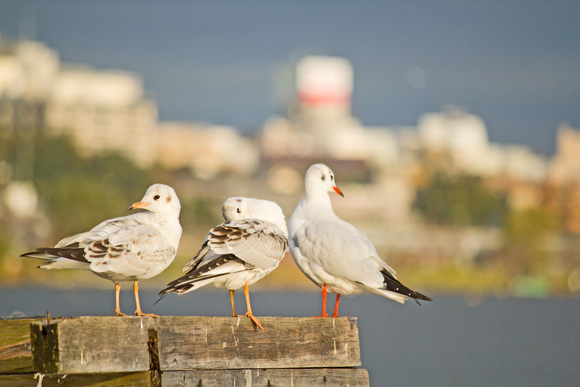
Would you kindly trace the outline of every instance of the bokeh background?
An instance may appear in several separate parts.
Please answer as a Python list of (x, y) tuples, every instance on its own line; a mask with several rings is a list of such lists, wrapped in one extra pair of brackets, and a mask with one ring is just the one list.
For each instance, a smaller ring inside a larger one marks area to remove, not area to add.
[[(164, 282), (197, 250), (208, 228), (221, 221), (219, 207), (227, 196), (249, 195), (278, 201), (289, 219), (302, 194), (302, 175), (311, 162), (325, 162), (333, 168), (347, 199), (332, 198), (338, 214), (366, 232), (389, 261), (413, 284), (438, 291), (545, 295), (578, 293), (580, 287), (578, 250), (580, 226), (579, 199), (580, 101), (580, 27), (575, 19), (580, 6), (576, 1), (455, 2), (334, 2), (298, 3), (253, 1), (84, 3), (1, 0), (0, 5), (0, 193), (1, 197), (0, 275), (11, 284), (30, 278), (41, 283), (62, 275), (62, 286), (84, 276), (77, 273), (39, 273), (16, 256), (39, 244), (53, 244), (61, 238), (88, 228), (108, 217), (124, 215), (129, 204), (139, 199), (150, 182), (173, 184), (183, 203), (184, 238), (175, 266), (157, 280)], [(268, 286), (306, 285), (288, 258)], [(100, 282), (81, 278), (83, 284)]]
[[(28, 288), (67, 292), (71, 289), (106, 289), (111, 299), (112, 284), (86, 272), (36, 270), (37, 262), (18, 258), (23, 252), (85, 230), (110, 217), (125, 215), (152, 182), (172, 184), (181, 200), (182, 241), (174, 264), (158, 277), (141, 283), (152, 308), (156, 291), (180, 274), (183, 266), (197, 251), (209, 228), (221, 222), (220, 204), (229, 196), (250, 196), (277, 201), (289, 219), (303, 193), (303, 174), (311, 163), (324, 162), (332, 168), (345, 197), (331, 196), (335, 212), (368, 235), (405, 285), (442, 300), (443, 314), (451, 320), (482, 306), (498, 316), (509, 310), (524, 310), (510, 332), (478, 330), (482, 342), (497, 334), (498, 346), (532, 315), (557, 308), (565, 298), (567, 315), (545, 324), (546, 330), (572, 332), (572, 342), (579, 343), (579, 333), (567, 325), (579, 317), (580, 267), (580, 1), (335, 1), (297, 2), (275, 1), (156, 1), (93, 2), (0, 0), (0, 278), (4, 297), (25, 293), (20, 309), (6, 302), (5, 316), (17, 310), (26, 314), (45, 313), (25, 306)], [(258, 292), (307, 292), (316, 304), (318, 289), (301, 274), (288, 254), (278, 269), (252, 287)], [(366, 355), (363, 347), (363, 361), (374, 362), (370, 380), (381, 379), (382, 347)], [(393, 330), (410, 326), (405, 319), (427, 318), (436, 302), (417, 312), (404, 311)], [(521, 368), (550, 365), (516, 350), (507, 353), (525, 357)], [(475, 359), (461, 381), (483, 380)], [(558, 353), (564, 340), (537, 344), (548, 355)], [(514, 385), (519, 370), (509, 377), (487, 380), (493, 384)], [(539, 373), (547, 379), (526, 379), (526, 386), (542, 380), (560, 381), (553, 372)], [(447, 351), (467, 351), (462, 340), (452, 341)], [(404, 383), (408, 365), (390, 375)], [(386, 305), (385, 320), (399, 307), (379, 298)], [(374, 296), (360, 296), (363, 305), (376, 305)], [(417, 384), (432, 382), (434, 373), (425, 373)], [(86, 313), (77, 302), (69, 314)], [(346, 309), (353, 313), (372, 314), (369, 309)], [(454, 381), (436, 374), (441, 386)], [(437, 335), (441, 331), (419, 328), (424, 334)], [(559, 374), (578, 375), (572, 367)], [(424, 356), (436, 356), (437, 344)], [(538, 337), (533, 330), (522, 342)], [(526, 309), (532, 299), (538, 309)], [(445, 329), (444, 319), (434, 326)]]

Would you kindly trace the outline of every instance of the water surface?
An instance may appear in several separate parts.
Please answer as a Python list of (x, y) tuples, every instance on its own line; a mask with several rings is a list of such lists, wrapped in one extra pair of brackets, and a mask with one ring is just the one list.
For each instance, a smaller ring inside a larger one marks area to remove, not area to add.
[[(365, 294), (341, 299), (340, 315), (358, 317), (362, 363), (369, 372), (372, 386), (574, 386), (580, 381), (580, 299), (549, 299), (539, 300), (510, 298), (500, 299), (493, 298), (483, 299), (476, 307), (468, 307), (462, 297), (433, 296), (436, 301), (419, 306), (411, 302), (401, 305), (378, 296)], [(44, 315), (48, 309), (52, 316), (111, 315), (114, 309), (114, 290), (61, 290), (34, 288), (0, 288), (0, 316), (7, 316), (17, 312), (27, 316)], [(141, 290), (142, 311), (166, 315), (204, 315), (229, 316), (231, 312), (229, 294), (225, 291), (208, 291), (203, 290), (180, 296), (171, 294), (155, 305), (157, 291)], [(256, 316), (311, 316), (320, 314), (320, 294), (316, 292), (256, 292), (251, 293), (253, 311)], [(121, 309), (130, 314), (134, 309), (134, 299), (129, 285), (122, 293)], [(237, 294), (238, 313), (245, 313), (245, 304), (242, 291)], [(330, 297), (329, 312), (334, 305), (334, 297)]]

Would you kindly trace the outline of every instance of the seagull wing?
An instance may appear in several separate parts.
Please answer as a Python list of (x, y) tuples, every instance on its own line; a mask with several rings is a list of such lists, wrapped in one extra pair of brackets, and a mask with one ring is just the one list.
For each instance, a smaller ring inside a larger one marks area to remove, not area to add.
[[(76, 268), (88, 268), (97, 273), (111, 272), (129, 278), (149, 278), (159, 273), (159, 269), (154, 268), (166, 267), (165, 263), (174, 259), (176, 248), (170, 245), (158, 230), (153, 226), (140, 222), (138, 218), (127, 216), (104, 221), (88, 232), (77, 234), (62, 240), (53, 248), (37, 248), (35, 251), (21, 255), (26, 257), (47, 259), (51, 261), (39, 266), (46, 269)], [(66, 262), (68, 260), (76, 262)]]
[(317, 270), (323, 270), (330, 275), (373, 287), (381, 287), (383, 282), (383, 277), (379, 272), (386, 269), (394, 277), (394, 271), (380, 259), (374, 247), (368, 238), (352, 225), (337, 218), (331, 222), (320, 221), (322, 222), (305, 221), (303, 225), (296, 233), (293, 238), (293, 242), (312, 267), (313, 273)]
[(288, 242), (287, 238), (281, 230), (272, 223), (266, 221), (254, 219), (245, 219), (223, 224), (212, 228), (208, 236), (208, 244), (211, 250), (216, 253), (222, 255), (232, 254), (250, 266), (265, 269), (269, 269), (277, 266), (285, 254), (288, 249)]
[(85, 259), (91, 263), (91, 270), (95, 272), (111, 272), (131, 278), (150, 278), (160, 273), (175, 257), (176, 250), (157, 229), (149, 225), (135, 224), (121, 229), (111, 234), (105, 239), (95, 241), (85, 248)]

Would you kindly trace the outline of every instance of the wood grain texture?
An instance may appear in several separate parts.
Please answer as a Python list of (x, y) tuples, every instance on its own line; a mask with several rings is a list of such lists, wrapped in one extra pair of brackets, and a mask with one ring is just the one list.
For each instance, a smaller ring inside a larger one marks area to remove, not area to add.
[(36, 371), (44, 373), (61, 374), (127, 372), (148, 371), (150, 367), (150, 358), (148, 349), (149, 329), (155, 330), (155, 319), (148, 317), (110, 317), (91, 317), (67, 318), (51, 324), (41, 323), (34, 323), (31, 327), (31, 333), (33, 360), (33, 366)]
[(347, 317), (317, 319), (313, 318), (259, 317), (265, 331), (257, 330), (248, 318), (206, 317), (164, 317), (158, 320), (157, 328), (160, 371), (177, 370), (208, 369), (281, 368), (352, 367), (361, 366), (358, 331), (355, 318)]
[(0, 319), (0, 374), (7, 374), (33, 372), (31, 347), (30, 338), (30, 323), (40, 321), (40, 318), (28, 318), (24, 319)]
[(76, 374), (55, 375), (47, 374), (26, 374), (0, 375), (0, 386), (5, 387), (64, 387), (69, 386), (73, 387), (84, 386), (98, 386), (117, 387), (146, 386), (157, 387), (161, 385), (158, 373), (151, 371), (145, 372), (121, 373)]
[(311, 387), (320, 386), (348, 386), (355, 387), (369, 386), (369, 377), (366, 370), (352, 368), (334, 369), (319, 368), (315, 369), (296, 369), (240, 370), (208, 370), (186, 371), (170, 371), (162, 373), (161, 378), (162, 385), (179, 387), (192, 386), (250, 386), (255, 387), (268, 386), (307, 386)]
[(271, 386), (303, 386), (334, 385), (369, 386), (367, 370), (356, 368), (361, 365), (357, 319), (345, 316), (334, 319), (259, 317), (265, 331), (257, 329), (249, 318), (209, 317), (148, 317), (88, 317), (61, 319), (48, 324), (44, 321), (31, 323), (30, 327), (34, 374), (20, 375), (2, 375), (0, 385), (36, 385), (42, 376), (42, 386), (85, 385), (118, 386), (124, 385), (167, 386), (187, 386), (194, 385), (213, 386), (236, 385)]

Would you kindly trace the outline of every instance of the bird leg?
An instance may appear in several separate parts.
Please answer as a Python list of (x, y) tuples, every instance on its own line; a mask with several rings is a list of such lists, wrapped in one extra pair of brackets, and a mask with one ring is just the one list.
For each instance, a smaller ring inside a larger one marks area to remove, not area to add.
[(246, 317), (249, 317), (260, 329), (264, 330), (257, 318), (253, 316), (250, 303), (249, 292), (248, 285), (248, 281), (245, 281), (244, 290), (245, 295), (246, 299), (247, 309)]
[(335, 307), (334, 312), (332, 316), (332, 318), (334, 318), (338, 317), (338, 311), (339, 303), (341, 295), (342, 294), (337, 294), (336, 299)]
[(321, 318), (328, 317), (328, 315), (326, 312), (326, 304), (327, 292), (327, 288), (326, 284), (323, 284), (322, 289), (322, 312), (321, 316), (312, 316), (315, 318)]
[(143, 313), (141, 310), (138, 292), (139, 288), (138, 285), (138, 281), (139, 280), (135, 279), (133, 284), (133, 288), (135, 296), (136, 308), (135, 314), (138, 316), (144, 316), (159, 317), (158, 315), (152, 314)]
[(235, 310), (235, 305), (234, 296), (235, 290), (229, 290), (230, 294), (232, 309), (232, 316), (235, 317), (239, 317)]
[(115, 312), (116, 316), (127, 316), (127, 315), (121, 312), (120, 309), (120, 301), (119, 303), (120, 290), (121, 288), (119, 283), (117, 282), (115, 282), (115, 287), (116, 305)]

